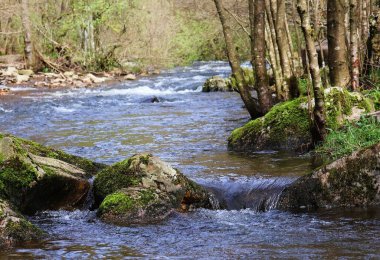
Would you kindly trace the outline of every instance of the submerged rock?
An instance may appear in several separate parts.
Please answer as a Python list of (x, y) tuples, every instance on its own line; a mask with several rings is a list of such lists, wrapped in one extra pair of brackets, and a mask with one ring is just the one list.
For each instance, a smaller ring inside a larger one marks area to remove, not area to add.
[(217, 76), (213, 76), (205, 82), (202, 88), (202, 92), (232, 92), (233, 90), (233, 89), (230, 84), (228, 84), (227, 80), (222, 78), (222, 77)]
[(296, 209), (303, 208), (310, 209), (340, 207), (364, 207), (376, 205), (380, 205), (380, 143), (371, 147), (357, 151), (348, 156), (342, 158), (326, 165), (308, 175), (302, 177), (295, 182), (283, 191), (279, 201), (278, 208), (285, 209)]
[[(312, 139), (309, 118), (307, 99), (306, 97), (302, 97), (276, 105), (263, 117), (251, 121), (244, 126), (234, 130), (228, 140), (229, 149), (236, 151), (280, 150), (307, 151), (312, 143)], [(344, 89), (340, 88), (330, 88), (325, 91), (326, 108), (328, 121), (328, 128), (332, 129), (336, 129), (342, 125), (345, 120), (359, 120), (361, 113), (373, 111), (373, 105), (370, 100), (366, 98), (359, 93), (351, 93)]]
[(115, 164), (101, 171), (96, 177), (94, 183), (94, 192), (96, 203), (100, 205), (98, 214), (103, 221), (123, 225), (152, 223), (166, 218), (173, 210), (189, 210), (200, 207), (209, 208), (214, 208), (214, 199), (212, 195), (202, 187), (190, 180), (178, 171), (174, 169), (169, 165), (163, 162), (158, 158), (149, 154), (138, 154), (129, 159)]
[(36, 241), (43, 239), (46, 235), (44, 232), (35, 226), (26, 219), (19, 213), (12, 208), (9, 203), (5, 201), (0, 199), (0, 249), (9, 248), (21, 243)]
[(67, 209), (71, 209), (79, 207), (84, 201), (90, 188), (88, 178), (103, 166), (91, 162), (85, 159), (69, 155), (62, 152), (47, 148), (30, 141), (25, 140), (8, 135), (0, 135), (0, 198), (10, 201), (18, 209), (24, 213), (30, 214), (40, 210)]

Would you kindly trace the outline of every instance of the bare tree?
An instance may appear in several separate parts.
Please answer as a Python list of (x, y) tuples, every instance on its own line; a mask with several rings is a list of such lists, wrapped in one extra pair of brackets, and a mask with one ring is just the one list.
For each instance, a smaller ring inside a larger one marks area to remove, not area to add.
[(255, 73), (255, 87), (258, 94), (258, 98), (261, 110), (263, 114), (267, 113), (273, 105), (271, 94), (269, 90), (269, 84), (266, 66), (265, 53), (266, 55), (265, 40), (265, 2), (256, 0), (248, 0), (249, 6), (249, 11), (251, 34), (251, 54), (252, 58), (251, 61), (253, 69)]
[(345, 18), (345, 1), (339, 0), (327, 0), (327, 33), (328, 41), (329, 57), (328, 61), (330, 72), (330, 81), (332, 86), (336, 86), (345, 87), (349, 84), (350, 80), (350, 76), (347, 59), (346, 33)]
[(238, 89), (241, 97), (252, 119), (257, 118), (262, 115), (261, 110), (258, 104), (254, 99), (249, 91), (247, 83), (245, 82), (243, 72), (240, 65), (240, 61), (233, 42), (232, 31), (230, 26), (227, 20), (227, 14), (224, 8), (221, 0), (214, 0), (214, 1), (223, 30), (226, 45), (227, 53), (233, 76), (236, 80)]
[(357, 90), (359, 86), (359, 81), (360, 65), (359, 54), (358, 23), (358, 7), (357, 0), (350, 0), (350, 54), (351, 76), (351, 85), (353, 90)]
[(313, 121), (314, 129), (313, 134), (314, 142), (319, 142), (324, 140), (327, 134), (326, 127), (325, 105), (324, 102), (324, 94), (318, 61), (318, 55), (315, 46), (313, 31), (310, 24), (310, 15), (307, 6), (306, 0), (297, 0), (297, 9), (301, 19), (301, 25), (303, 33), (305, 40), (308, 59), (313, 88), (314, 98), (315, 104), (313, 112)]
[(29, 11), (29, 0), (21, 0), (22, 16), (22, 23), (24, 31), (24, 42), (25, 46), (24, 47), (24, 51), (26, 62), (26, 67), (31, 68), (35, 67), (35, 62), (34, 57), (32, 39), (32, 33), (30, 20)]

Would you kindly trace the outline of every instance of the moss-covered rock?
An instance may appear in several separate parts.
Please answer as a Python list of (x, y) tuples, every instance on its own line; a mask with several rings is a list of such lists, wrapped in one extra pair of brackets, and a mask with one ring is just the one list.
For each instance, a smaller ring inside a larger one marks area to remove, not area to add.
[[(233, 131), (228, 140), (229, 149), (236, 151), (278, 150), (289, 150), (300, 151), (307, 150), (312, 141), (308, 108), (306, 97), (301, 97), (293, 100), (275, 105), (265, 116), (251, 121), (244, 126)], [(365, 112), (369, 112), (374, 110), (373, 103), (368, 99), (359, 93), (351, 93), (344, 89), (340, 88), (330, 88), (325, 90), (326, 111), (328, 120), (328, 128), (335, 129), (342, 125), (345, 120), (354, 120), (359, 119), (361, 114)]]
[[(33, 213), (38, 210), (57, 209), (64, 208), (69, 209), (79, 207), (85, 199), (90, 187), (90, 185), (86, 177), (90, 175), (93, 169), (86, 171), (72, 164), (50, 157), (45, 157), (41, 156), (47, 151), (53, 151), (48, 148), (45, 148), (32, 142), (6, 135), (3, 135), (0, 139), (0, 153), (1, 157), (0, 168), (0, 198), (10, 201), (14, 205), (23, 213)], [(76, 158), (65, 154), (65, 158), (73, 159)], [(62, 151), (58, 153), (64, 154)]]
[(216, 76), (210, 77), (212, 78), (207, 79), (202, 88), (202, 92), (231, 92), (234, 90), (233, 89), (228, 79), (223, 79), (222, 77)]
[(11, 207), (10, 204), (5, 201), (0, 199), (0, 249), (4, 249), (9, 248), (21, 243), (36, 241), (43, 239), (46, 235), (43, 231), (38, 228), (31, 223), (20, 214)]
[(376, 205), (380, 205), (380, 143), (368, 148), (357, 151), (348, 156), (344, 157), (322, 167), (307, 175), (302, 177), (296, 181), (289, 187), (284, 190), (280, 197), (278, 207), (282, 209), (296, 209), (303, 208), (310, 209), (340, 207), (363, 207)]
[(113, 165), (100, 172), (96, 177), (94, 183), (94, 193), (98, 204), (100, 204), (98, 213), (101, 219), (117, 224), (124, 225), (140, 223), (147, 223), (164, 219), (175, 209), (188, 210), (199, 207), (210, 208), (216, 205), (215, 200), (211, 194), (202, 187), (190, 180), (178, 171), (151, 154), (138, 154), (122, 162)]
[(174, 211), (176, 205), (173, 205), (171, 199), (168, 194), (156, 189), (148, 189), (140, 187), (133, 187), (135, 188), (122, 189), (107, 196), (99, 207), (98, 214), (103, 221), (109, 223), (121, 225), (146, 224), (158, 222), (164, 219)]
[(0, 134), (0, 139), (7, 137), (11, 138), (18, 149), (18, 152), (24, 154), (30, 153), (38, 156), (56, 159), (67, 163), (75, 166), (83, 170), (86, 174), (89, 177), (96, 174), (100, 170), (106, 167), (106, 165), (94, 162), (90, 160), (81, 157), (68, 154), (62, 151), (47, 147), (32, 141), (21, 138), (8, 134)]

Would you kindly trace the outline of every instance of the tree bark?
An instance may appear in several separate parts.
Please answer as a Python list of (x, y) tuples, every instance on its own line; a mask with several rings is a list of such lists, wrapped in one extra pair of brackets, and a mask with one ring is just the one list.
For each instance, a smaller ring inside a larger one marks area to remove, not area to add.
[(318, 55), (315, 46), (313, 31), (310, 24), (310, 15), (308, 11), (307, 6), (306, 0), (297, 0), (297, 9), (301, 19), (301, 25), (305, 40), (307, 53), (308, 58), (310, 66), (309, 66), (311, 75), (313, 88), (314, 98), (315, 104), (313, 112), (313, 122), (314, 128), (313, 134), (314, 144), (324, 140), (327, 134), (326, 125), (325, 107), (324, 100), (324, 93), (320, 73), (320, 69), (318, 63)]
[(265, 40), (265, 2), (261, 0), (248, 0), (249, 6), (249, 12), (251, 35), (251, 61), (253, 69), (255, 73), (255, 88), (258, 93), (258, 98), (261, 110), (263, 114), (267, 113), (273, 105), (272, 97), (269, 88), (269, 84), (266, 66), (265, 53), (266, 55)]
[(26, 67), (29, 68), (34, 68), (35, 64), (33, 49), (32, 38), (32, 33), (30, 21), (29, 10), (29, 0), (21, 0), (22, 18), (22, 23), (24, 31), (24, 52), (26, 63)]
[(289, 82), (288, 82), (292, 75), (291, 70), (291, 66), (288, 55), (287, 50), (287, 46), (288, 44), (286, 36), (285, 19), (284, 20), (285, 14), (285, 0), (271, 0), (271, 9), (274, 20), (274, 24), (276, 33), (276, 39), (279, 51), (281, 65), (283, 73), (283, 80), (284, 78), (283, 86), (283, 99), (288, 101), (289, 97)]
[(347, 54), (346, 38), (345, 15), (345, 8), (344, 1), (340, 0), (327, 0), (327, 34), (328, 40), (329, 58), (328, 60), (330, 72), (330, 81), (332, 86), (346, 87), (350, 81), (350, 76), (347, 59), (348, 55)]
[(351, 85), (353, 90), (357, 90), (359, 87), (359, 77), (360, 69), (359, 50), (358, 27), (358, 9), (357, 0), (350, 0), (350, 52), (351, 74)]
[(222, 0), (214, 0), (214, 1), (223, 30), (227, 50), (227, 54), (232, 72), (233, 76), (236, 80), (238, 89), (241, 97), (252, 119), (259, 118), (262, 114), (259, 106), (253, 98), (248, 88), (248, 86), (244, 79), (243, 72), (241, 68), (239, 58), (234, 45), (232, 35), (232, 30), (227, 20), (227, 15), (225, 10), (222, 4)]

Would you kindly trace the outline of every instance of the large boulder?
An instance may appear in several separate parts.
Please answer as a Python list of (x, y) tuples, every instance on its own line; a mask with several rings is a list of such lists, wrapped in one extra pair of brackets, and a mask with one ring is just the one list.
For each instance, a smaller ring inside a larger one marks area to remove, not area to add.
[(278, 208), (283, 209), (298, 209), (303, 208), (310, 209), (340, 207), (364, 207), (376, 205), (380, 205), (380, 143), (371, 147), (357, 151), (348, 156), (344, 157), (326, 165), (299, 179), (283, 191), (279, 199)]
[(233, 90), (231, 84), (229, 84), (228, 80), (221, 78), (223, 77), (218, 76), (214, 76), (210, 78), (209, 78), (204, 84), (202, 88), (202, 92), (232, 92)]
[(69, 155), (62, 152), (47, 148), (30, 141), (25, 140), (8, 135), (0, 135), (0, 198), (4, 199), (10, 202), (19, 210), (23, 213), (30, 214), (40, 210), (71, 209), (80, 207), (85, 200), (90, 188), (88, 177), (97, 172), (102, 166), (82, 158)]
[(202, 187), (190, 180), (178, 171), (151, 154), (138, 154), (124, 161), (115, 164), (101, 171), (96, 177), (94, 183), (94, 192), (96, 203), (100, 205), (98, 214), (101, 219), (106, 222), (124, 225), (150, 223), (165, 219), (173, 210), (181, 210), (185, 211), (200, 207), (207, 208), (211, 208), (216, 207), (217, 203), (212, 195)]
[[(304, 151), (308, 150), (312, 142), (307, 99), (306, 97), (302, 97), (275, 105), (265, 116), (251, 121), (244, 126), (233, 131), (228, 140), (228, 146), (230, 150), (247, 152), (247, 151), (270, 150), (281, 150)], [(358, 120), (363, 112), (370, 112), (374, 110), (372, 102), (359, 93), (352, 93), (342, 88), (334, 87), (325, 90), (325, 100), (327, 116), (327, 127), (330, 129), (337, 129), (343, 124), (345, 120)]]
[(44, 232), (35, 226), (26, 219), (19, 213), (12, 208), (9, 203), (5, 201), (0, 199), (0, 249), (10, 248), (18, 244), (28, 242), (37, 241), (43, 239), (46, 235)]

